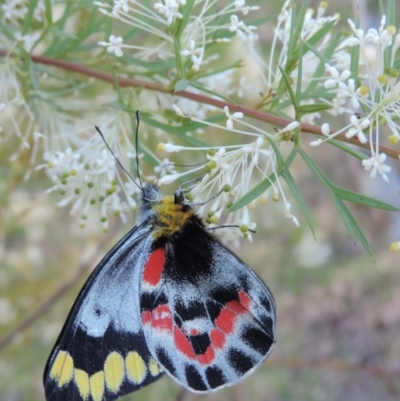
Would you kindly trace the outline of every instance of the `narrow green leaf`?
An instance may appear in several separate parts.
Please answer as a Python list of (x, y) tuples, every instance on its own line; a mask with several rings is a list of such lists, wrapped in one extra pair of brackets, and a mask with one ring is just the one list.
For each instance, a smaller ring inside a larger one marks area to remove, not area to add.
[[(358, 76), (359, 66), (360, 48), (359, 44), (351, 47), (351, 52), (350, 50), (351, 57), (350, 64), (351, 78), (355, 79), (356, 80)], [(355, 22), (356, 29), (357, 28), (359, 28), (359, 20), (358, 15)]]
[[(292, 12), (291, 19), (292, 17), (290, 32), (290, 36), (288, 48), (288, 55), (287, 53), (288, 60), (288, 64), (290, 64), (289, 60), (292, 60), (294, 56), (295, 50), (297, 46), (298, 41), (300, 37), (300, 33), (303, 26), (306, 13), (308, 6), (308, 1), (304, 0), (301, 5), (299, 13), (297, 15), (297, 9), (295, 3), (292, 3)], [(284, 70), (288, 71), (290, 67), (286, 65)]]
[(176, 37), (179, 39), (181, 36), (183, 31), (187, 24), (189, 20), (189, 18), (192, 14), (191, 12), (193, 7), (195, 3), (195, 0), (187, 0), (185, 5), (182, 8), (182, 13), (183, 17), (180, 19), (179, 24), (179, 28), (176, 33)]
[(327, 110), (332, 108), (332, 106), (324, 103), (314, 103), (316, 104), (301, 105), (296, 108), (296, 112), (302, 116), (302, 115), (314, 113)]
[(196, 81), (189, 81), (191, 86), (192, 86), (200, 90), (213, 95), (226, 101), (226, 102), (234, 104), (235, 102), (231, 99), (228, 97), (222, 95), (218, 92), (213, 91), (207, 88), (203, 85)]
[(54, 35), (63, 38), (71, 39), (76, 40), (80, 38), (77, 35), (68, 33), (59, 29), (55, 27), (53, 27), (48, 30)]
[(340, 197), (343, 200), (352, 202), (360, 205), (389, 211), (398, 212), (400, 211), (400, 209), (396, 207), (386, 203), (370, 197), (363, 195), (359, 193), (335, 186), (332, 187), (336, 195)]
[(26, 35), (33, 24), (33, 17), (36, 6), (37, 8), (38, 0), (30, 0), (28, 3), (28, 11), (25, 16), (24, 19), (24, 23), (22, 31), (22, 36)]
[(296, 95), (296, 100), (297, 98), (300, 103), (300, 100), (302, 92), (303, 78), (302, 80), (303, 74), (303, 42), (300, 41), (299, 46), (299, 58), (297, 76)]
[(324, 38), (333, 27), (336, 23), (335, 21), (332, 21), (327, 24), (322, 26), (317, 32), (310, 37), (307, 41), (310, 45), (315, 46), (320, 40)]
[(312, 233), (315, 238), (315, 232), (312, 218), (308, 208), (302, 195), (293, 177), (289, 171), (290, 170), (284, 170), (282, 174), (282, 176), (298, 203), (305, 216)]
[(283, 171), (288, 169), (295, 157), (297, 152), (297, 148), (293, 148), (292, 152), (289, 155), (283, 164), (283, 158), (279, 149), (275, 143), (271, 139), (270, 141), (271, 145), (274, 149), (277, 159), (278, 163), (278, 167), (276, 173), (272, 172), (268, 177), (264, 179), (256, 185), (248, 192), (233, 204), (231, 206), (228, 211), (228, 213), (238, 210), (245, 206), (252, 201), (262, 194), (270, 187), (272, 183), (276, 181), (276, 176), (281, 175)]
[(301, 147), (298, 147), (298, 152), (309, 167), (317, 177), (327, 189), (331, 194), (334, 194), (333, 187), (332, 189), (332, 184), (322, 171), (309, 156)]
[(152, 119), (148, 113), (141, 113), (141, 121), (153, 127), (161, 129), (166, 132), (174, 136), (177, 136), (181, 140), (194, 147), (209, 147), (209, 145), (199, 140), (194, 137), (180, 134), (177, 133), (177, 129), (178, 127), (160, 122)]
[(369, 244), (367, 239), (363, 233), (358, 223), (351, 212), (343, 202), (340, 198), (336, 198), (338, 204), (340, 204), (340, 208), (341, 212), (345, 214), (346, 218), (346, 220), (351, 228), (351, 231), (348, 230), (349, 233), (353, 238), (356, 237), (360, 240), (361, 243), (370, 255), (371, 256), (372, 256), (372, 252)]
[(286, 86), (294, 107), (297, 109), (299, 106), (298, 100), (295, 95), (291, 85), (290, 80), (285, 71), (278, 65), (278, 67), (280, 70), (282, 74), (282, 76), (286, 85)]
[(52, 25), (52, 1), (50, 0), (44, 0), (45, 8), (45, 12), (46, 20), (48, 25)]
[(174, 91), (177, 92), (183, 91), (184, 90), (189, 86), (189, 82), (186, 78), (179, 80), (175, 85)]
[[(347, 144), (335, 139), (331, 139), (327, 141), (327, 143), (338, 148), (343, 151), (360, 160), (368, 159), (367, 158), (366, 154), (361, 152), (356, 149), (349, 146)], [(317, 136), (322, 139), (326, 139), (326, 137), (322, 136)]]
[[(320, 78), (324, 75), (325, 69), (325, 63), (329, 63), (329, 61), (334, 53), (334, 52), (340, 41), (342, 34), (341, 32), (337, 32), (331, 39), (324, 53), (322, 54), (313, 46), (310, 43), (306, 42), (303, 44), (317, 56), (320, 60), (319, 64), (317, 68), (314, 73), (313, 78), (308, 88), (307, 87), (307, 92), (312, 93), (314, 92), (320, 82)], [(319, 97), (314, 95), (313, 97)]]
[(177, 69), (180, 74), (180, 78), (182, 79), (185, 78), (185, 70), (182, 61), (182, 57), (180, 53), (180, 51), (181, 51), (179, 42), (177, 38), (174, 38), (174, 42), (175, 60)]
[(306, 163), (314, 173), (328, 191), (339, 214), (351, 238), (353, 239), (357, 237), (363, 245), (369, 254), (371, 255), (371, 250), (369, 244), (367, 240), (354, 217), (349, 210), (342, 200), (335, 192), (335, 188), (336, 188), (315, 163), (307, 154), (303, 149), (299, 148), (298, 152)]
[(248, 204), (261, 195), (270, 187), (272, 183), (276, 181), (276, 175), (273, 171), (268, 177), (264, 179), (256, 185), (248, 192), (244, 195), (237, 201), (229, 207), (228, 212), (229, 213), (233, 212), (240, 209)]

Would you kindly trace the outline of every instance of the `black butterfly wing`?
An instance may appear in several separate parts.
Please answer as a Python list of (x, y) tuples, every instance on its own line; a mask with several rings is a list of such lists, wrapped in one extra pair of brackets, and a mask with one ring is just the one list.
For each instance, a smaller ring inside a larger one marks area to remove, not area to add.
[(269, 356), (275, 342), (275, 304), (271, 292), (256, 274), (242, 261), (212, 236), (200, 225), (192, 223), (188, 225), (176, 236), (152, 251), (150, 258), (143, 271), (140, 303), (144, 333), (150, 351), (156, 359), (176, 381), (195, 392), (209, 392), (224, 386), (233, 384), (249, 374)]
[(155, 381), (163, 375), (159, 366), (149, 352), (143, 333), (139, 310), (139, 284), (141, 271), (148, 255), (152, 240), (149, 234), (150, 229), (144, 225), (136, 227), (117, 243), (98, 265), (86, 282), (72, 308), (60, 335), (47, 362), (44, 374), (46, 401), (107, 401), (114, 400), (120, 396), (136, 390)]

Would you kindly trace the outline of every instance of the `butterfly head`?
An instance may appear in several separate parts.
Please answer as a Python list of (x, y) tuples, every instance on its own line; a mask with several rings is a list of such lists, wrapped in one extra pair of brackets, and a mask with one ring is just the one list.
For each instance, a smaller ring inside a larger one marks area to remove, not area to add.
[(146, 221), (153, 225), (153, 238), (168, 237), (178, 232), (194, 217), (194, 213), (190, 206), (184, 204), (184, 192), (181, 190), (177, 190), (173, 196), (169, 195), (163, 196), (156, 185), (146, 184), (143, 188), (141, 207), (138, 216), (138, 225)]

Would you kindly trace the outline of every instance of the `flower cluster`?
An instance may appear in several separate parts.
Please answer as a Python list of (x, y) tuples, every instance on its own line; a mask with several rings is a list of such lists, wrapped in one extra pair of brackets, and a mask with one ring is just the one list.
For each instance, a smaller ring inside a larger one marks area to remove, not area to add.
[[(392, 168), (385, 163), (387, 156), (379, 150), (382, 125), (387, 125), (390, 131), (388, 138), (390, 143), (397, 144), (400, 138), (400, 126), (399, 122), (400, 112), (400, 85), (397, 71), (394, 65), (396, 53), (400, 46), (400, 34), (396, 32), (394, 26), (386, 26), (386, 19), (383, 15), (379, 30), (371, 29), (365, 34), (362, 29), (358, 29), (353, 21), (349, 20), (350, 27), (354, 35), (342, 43), (342, 48), (350, 48), (358, 45), (360, 49), (360, 73), (357, 79), (351, 78), (350, 65), (346, 65), (342, 62), (326, 64), (325, 69), (331, 76), (324, 81), (324, 86), (333, 96), (331, 113), (337, 115), (346, 113), (351, 115), (349, 124), (331, 134), (328, 126), (323, 131), (327, 141), (342, 133), (348, 138), (356, 137), (363, 144), (369, 141), (371, 157), (362, 161), (365, 170), (369, 171), (372, 178), (379, 174), (388, 182), (387, 174)], [(387, 49), (391, 50), (391, 58), (385, 63)], [(320, 140), (312, 143), (312, 145), (318, 145), (324, 142)]]
[[(203, 0), (196, 1), (189, 22), (185, 27), (177, 44), (175, 40), (173, 29), (164, 29), (168, 27), (173, 28), (174, 24), (183, 18), (183, 9), (186, 4), (186, 0), (173, 0), (159, 1), (154, 4), (153, 9), (145, 6), (142, 2), (134, 0), (114, 0), (113, 6), (99, 2), (95, 2), (101, 12), (119, 21), (132, 26), (150, 34), (150, 38), (156, 39), (159, 44), (150, 43), (147, 47), (140, 44), (125, 43), (122, 37), (110, 36), (108, 42), (102, 41), (98, 44), (106, 47), (108, 53), (113, 53), (118, 57), (122, 57), (124, 49), (132, 49), (136, 58), (147, 60), (156, 56), (161, 59), (174, 58), (176, 48), (173, 47), (178, 45), (181, 57), (190, 59), (190, 67), (193, 72), (197, 72), (217, 53), (211, 54), (208, 50), (209, 45), (213, 43), (228, 43), (233, 33), (243, 42), (253, 42), (258, 39), (255, 26), (247, 25), (237, 14), (247, 15), (251, 11), (259, 10), (259, 6), (247, 6), (245, 0), (237, 0), (229, 3), (223, 8), (215, 12), (216, 0), (209, 1)], [(217, 22), (223, 19), (228, 21), (222, 25)], [(204, 58), (206, 53), (210, 53), (208, 58)]]
[[(117, 163), (112, 153), (106, 147), (102, 138), (91, 129), (90, 139), (82, 141), (82, 132), (73, 134), (76, 141), (81, 141), (81, 146), (76, 146), (76, 150), (68, 148), (64, 151), (55, 150), (46, 152), (44, 156), (45, 163), (36, 167), (39, 169), (44, 169), (54, 184), (47, 192), (57, 191), (63, 198), (55, 205), (59, 208), (69, 205), (72, 215), (79, 215), (82, 229), (94, 205), (100, 204), (100, 218), (105, 232), (108, 228), (108, 219), (109, 215), (117, 216), (126, 222), (126, 213), (137, 209), (136, 195), (142, 191), (132, 180), (127, 181), (125, 171), (121, 175), (117, 167)], [(128, 160), (135, 157), (135, 152), (122, 121), (115, 123), (114, 118), (103, 118), (101, 126), (105, 139), (122, 165), (129, 165)], [(121, 145), (118, 133), (123, 134)]]
[[(201, 205), (198, 211), (200, 215), (207, 216), (206, 221), (210, 228), (220, 225), (235, 226), (239, 229), (221, 232), (223, 240), (237, 240), (240, 233), (250, 240), (253, 238), (251, 232), (255, 230), (257, 225), (250, 217), (250, 211), (258, 205), (265, 205), (269, 199), (278, 203), (282, 198), (284, 215), (292, 220), (295, 225), (299, 225), (298, 221), (295, 216), (291, 214), (291, 205), (287, 200), (279, 177), (276, 170), (276, 155), (269, 141), (277, 141), (286, 133), (291, 132), (300, 125), (295, 122), (273, 134), (266, 133), (243, 120), (243, 114), (239, 112), (230, 113), (228, 107), (225, 105), (226, 125), (222, 126), (211, 124), (206, 124), (215, 128), (255, 138), (253, 142), (229, 146), (216, 146), (212, 148), (194, 148), (175, 145), (171, 143), (159, 143), (158, 150), (173, 153), (183, 151), (202, 152), (207, 151), (207, 162), (202, 166), (180, 173), (165, 175), (158, 181), (159, 185), (168, 184), (187, 175), (205, 173), (188, 195), (188, 203)], [(228, 213), (231, 205), (247, 193), (252, 187), (257, 176), (261, 179), (266, 179), (270, 181), (270, 187), (254, 201), (235, 212)], [(174, 108), (178, 115), (183, 115), (182, 111), (175, 104)], [(192, 121), (206, 123), (195, 117), (191, 117)], [(235, 128), (234, 125), (242, 125), (244, 129)], [(272, 174), (274, 178), (269, 178)]]

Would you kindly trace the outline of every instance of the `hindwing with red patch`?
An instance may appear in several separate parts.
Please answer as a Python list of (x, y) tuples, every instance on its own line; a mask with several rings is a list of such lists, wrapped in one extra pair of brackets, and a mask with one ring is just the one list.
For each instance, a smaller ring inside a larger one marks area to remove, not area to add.
[(250, 373), (269, 356), (275, 340), (275, 307), (272, 295), (266, 286), (249, 267), (214, 238), (201, 225), (191, 224), (186, 227), (177, 235), (153, 245), (152, 252), (144, 266), (142, 277), (140, 305), (143, 330), (149, 350), (157, 361), (179, 384), (198, 392), (209, 392), (226, 385), (232, 385)]

